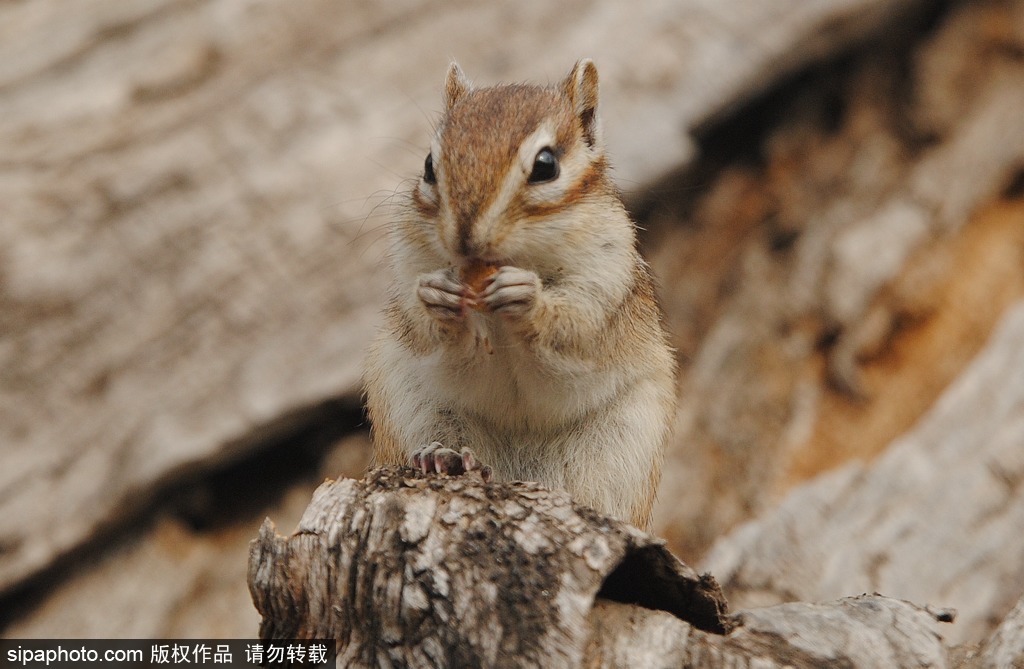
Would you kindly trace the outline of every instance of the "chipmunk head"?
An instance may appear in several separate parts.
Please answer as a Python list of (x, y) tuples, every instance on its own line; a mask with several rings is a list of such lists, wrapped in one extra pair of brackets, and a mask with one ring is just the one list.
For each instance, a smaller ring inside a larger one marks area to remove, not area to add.
[[(539, 244), (565, 245), (569, 233), (580, 234), (571, 210), (597, 196), (613, 192), (608, 177), (598, 115), (598, 72), (592, 60), (580, 60), (561, 83), (548, 87), (515, 84), (475, 89), (455, 62), (448, 69), (444, 94), (445, 112), (425, 162), (422, 177), (412, 197), (419, 214), (433, 227), (438, 250), (455, 264), (476, 259), (488, 262), (514, 262), (523, 257), (537, 258)], [(519, 234), (529, 228), (531, 234)]]

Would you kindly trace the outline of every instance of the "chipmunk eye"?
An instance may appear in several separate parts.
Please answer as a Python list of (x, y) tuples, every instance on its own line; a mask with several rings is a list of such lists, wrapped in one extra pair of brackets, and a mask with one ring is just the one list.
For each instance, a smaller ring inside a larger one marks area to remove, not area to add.
[(539, 151), (536, 157), (530, 174), (528, 178), (528, 183), (540, 183), (553, 180), (559, 176), (559, 167), (557, 159), (553, 151), (550, 147), (545, 147)]
[(432, 156), (429, 152), (424, 162), (424, 167), (423, 180), (428, 184), (436, 184), (436, 177), (433, 166)]

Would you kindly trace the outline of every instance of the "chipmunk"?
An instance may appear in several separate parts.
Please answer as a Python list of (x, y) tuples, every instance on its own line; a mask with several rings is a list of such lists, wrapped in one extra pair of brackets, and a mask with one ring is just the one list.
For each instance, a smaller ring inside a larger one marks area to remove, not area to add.
[(648, 529), (675, 402), (675, 357), (667, 342), (649, 268), (638, 253), (635, 229), (610, 178), (598, 113), (598, 72), (592, 60), (581, 60), (557, 86), (509, 85), (474, 88), (454, 62), (446, 76), (443, 115), (425, 161), (422, 176), (392, 230), (391, 256), (394, 278), (384, 327), (367, 356), (365, 385), (375, 465), (413, 463), (424, 470), (456, 474), (475, 468), (500, 480), (528, 480), (567, 490), (575, 501)]

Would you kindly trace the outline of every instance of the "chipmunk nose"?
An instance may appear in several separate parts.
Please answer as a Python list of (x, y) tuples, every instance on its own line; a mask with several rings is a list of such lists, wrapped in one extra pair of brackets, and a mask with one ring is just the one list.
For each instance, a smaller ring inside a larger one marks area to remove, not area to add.
[(493, 251), (490, 244), (479, 239), (474, 233), (475, 227), (471, 221), (464, 231), (460, 229), (457, 248), (459, 255), (467, 259), (483, 259)]
[(465, 248), (460, 250), (460, 260), (469, 261), (479, 261), (485, 263), (495, 263), (499, 261), (499, 256), (490, 244), (470, 244)]
[(459, 254), (464, 257), (471, 257), (474, 253), (477, 245), (472, 241), (471, 225), (466, 227), (460, 226), (459, 231), (457, 249)]

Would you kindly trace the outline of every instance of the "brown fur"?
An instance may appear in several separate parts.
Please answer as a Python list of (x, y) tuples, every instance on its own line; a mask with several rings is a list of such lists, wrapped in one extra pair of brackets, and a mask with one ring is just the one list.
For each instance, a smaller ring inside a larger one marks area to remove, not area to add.
[[(385, 327), (368, 356), (366, 385), (376, 464), (405, 462), (413, 449), (437, 439), (450, 448), (472, 447), (482, 461), (493, 466), (497, 479), (528, 478), (567, 489), (578, 501), (647, 528), (675, 403), (675, 362), (663, 330), (649, 270), (637, 252), (634, 229), (609, 178), (597, 113), (597, 70), (590, 61), (581, 61), (560, 85), (548, 88), (521, 84), (475, 89), (454, 64), (445, 82), (446, 113), (439, 126), (433, 158), (437, 184), (421, 183), (394, 230), (393, 267), (396, 276)], [(460, 285), (476, 263), (501, 261), (493, 282), (515, 276), (494, 293), (522, 297), (493, 313), (478, 303), (473, 308), (444, 305), (448, 317), (427, 310), (419, 285)], [(547, 142), (561, 164), (558, 178), (534, 185), (527, 180), (534, 154), (543, 146), (529, 142)]]

